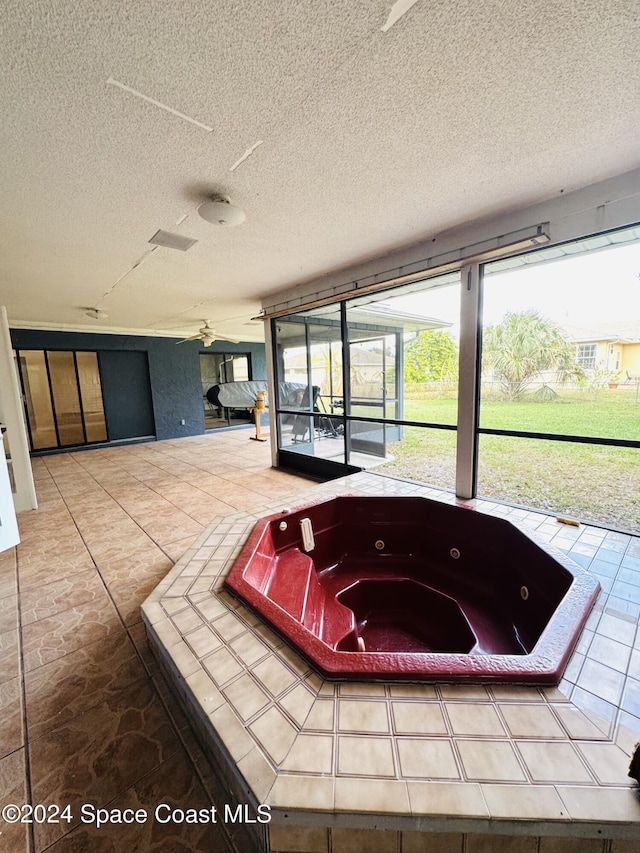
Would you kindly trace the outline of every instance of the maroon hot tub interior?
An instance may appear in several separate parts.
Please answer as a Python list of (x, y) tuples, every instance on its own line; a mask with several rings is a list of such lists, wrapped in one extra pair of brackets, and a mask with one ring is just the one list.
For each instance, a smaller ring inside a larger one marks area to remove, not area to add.
[(497, 681), (517, 683), (557, 684), (599, 590), (596, 580), (560, 552), (538, 543), (506, 520), (420, 497), (374, 497), (342, 496), (259, 520), (227, 577), (226, 585), (261, 615), (328, 678), (433, 681)]

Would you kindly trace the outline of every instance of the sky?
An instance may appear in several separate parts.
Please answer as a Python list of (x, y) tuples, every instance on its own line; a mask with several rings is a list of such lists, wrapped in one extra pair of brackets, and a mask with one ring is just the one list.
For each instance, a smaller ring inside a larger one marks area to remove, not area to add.
[[(564, 257), (556, 260), (491, 274), (490, 265), (485, 272), (483, 325), (497, 324), (508, 312), (518, 312), (532, 308), (553, 321), (588, 328), (595, 324), (635, 320), (640, 324), (640, 241), (632, 244), (611, 247), (581, 255)], [(459, 286), (449, 286), (397, 297), (386, 300), (401, 310), (437, 318), (451, 323), (449, 330), (456, 338), (459, 326)]]
[(585, 255), (564, 258), (554, 261), (489, 276), (485, 279), (484, 318), (485, 325), (499, 322), (506, 311), (517, 312), (532, 306), (545, 316), (559, 323), (582, 326), (619, 321), (640, 320), (640, 243), (604, 249)]

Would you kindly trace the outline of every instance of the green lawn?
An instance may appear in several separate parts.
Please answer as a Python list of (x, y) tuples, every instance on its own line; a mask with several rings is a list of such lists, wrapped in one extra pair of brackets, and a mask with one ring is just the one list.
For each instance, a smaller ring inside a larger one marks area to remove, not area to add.
[[(631, 530), (640, 529), (640, 449), (610, 447), (510, 437), (484, 435), (480, 437), (478, 494), (498, 500), (525, 505)], [(481, 425), (487, 427), (579, 435), (640, 439), (640, 405), (636, 405), (634, 391), (602, 391), (596, 401), (569, 392), (552, 403), (526, 401), (515, 403), (488, 400), (481, 408)], [(455, 484), (455, 432), (435, 429), (405, 428), (403, 440), (388, 446), (394, 460), (376, 470), (453, 489)], [(405, 404), (405, 418), (440, 423), (456, 423), (456, 400), (411, 400)]]
[[(528, 399), (517, 403), (494, 400), (482, 401), (480, 426), (490, 428), (631, 439), (640, 440), (640, 402), (635, 404), (635, 392), (631, 390), (602, 391), (595, 402), (579, 392), (562, 392), (557, 400), (550, 402), (539, 402)], [(455, 399), (424, 399), (405, 401), (405, 419), (410, 420), (455, 424), (457, 419), (457, 403)]]

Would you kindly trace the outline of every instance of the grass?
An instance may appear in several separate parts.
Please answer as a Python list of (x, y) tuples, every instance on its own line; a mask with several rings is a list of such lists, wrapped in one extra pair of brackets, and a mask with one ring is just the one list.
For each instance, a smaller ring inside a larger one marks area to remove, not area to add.
[[(640, 449), (611, 447), (513, 437), (482, 435), (480, 439), (478, 494), (497, 500), (524, 505), (624, 529), (637, 530), (640, 526)], [(553, 402), (544, 403), (528, 400), (514, 404), (490, 399), (481, 406), (481, 425), (485, 427), (554, 433), (634, 439), (640, 438), (640, 405), (635, 405), (635, 392), (603, 391), (595, 401), (575, 393), (568, 393)], [(403, 439), (387, 448), (395, 459), (376, 470), (452, 489), (455, 485), (455, 432), (435, 429), (405, 428)], [(456, 423), (456, 401), (435, 399), (406, 401), (405, 418), (440, 423)]]
[[(595, 401), (580, 392), (564, 392), (553, 402), (539, 402), (529, 398), (516, 403), (484, 398), (481, 406), (480, 425), (485, 428), (528, 431), (640, 440), (640, 402), (635, 404), (635, 391), (603, 391)], [(453, 399), (425, 399), (405, 401), (405, 419), (455, 425), (457, 418), (457, 401)]]

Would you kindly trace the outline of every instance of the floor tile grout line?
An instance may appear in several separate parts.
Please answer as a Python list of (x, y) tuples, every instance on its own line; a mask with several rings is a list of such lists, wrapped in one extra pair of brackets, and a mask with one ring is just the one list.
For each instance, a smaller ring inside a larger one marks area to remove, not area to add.
[[(100, 808), (104, 808), (108, 809), (121, 797), (129, 791), (135, 788), (138, 783), (157, 772), (160, 767), (167, 761), (171, 759), (175, 753), (169, 753), (166, 757), (126, 788), (118, 792), (109, 800), (105, 803), (100, 803)], [(46, 853), (46, 851), (59, 844), (73, 832), (82, 827), (83, 823), (74, 823), (63, 834), (54, 840), (44, 848), (35, 853)]]
[[(170, 724), (177, 738), (183, 749), (188, 761), (204, 792), (207, 797), (209, 796), (208, 785), (203, 776), (197, 763), (193, 758), (188, 745), (177, 726), (161, 692), (157, 689), (154, 678), (150, 677), (151, 685), (163, 708), (170, 722)], [(190, 720), (185, 714), (189, 728), (190, 733), (200, 748), (198, 737), (195, 729), (192, 725)], [(173, 695), (172, 690), (162, 670), (159, 670), (158, 675), (162, 679), (170, 694)], [(223, 824), (221, 824), (230, 847), (236, 849)], [(216, 771), (211, 766), (211, 771), (218, 780), (222, 782), (217, 775)]]
[[(112, 494), (100, 483), (91, 475), (96, 483), (100, 488), (109, 498), (115, 502), (126, 515), (150, 541), (156, 547), (170, 559), (162, 547), (148, 532)], [(99, 571), (98, 564), (73, 513), (67, 502), (66, 498), (60, 493), (60, 495), (70, 516), (95, 567), (98, 571), (104, 584), (104, 579)]]
[[(173, 506), (179, 509), (191, 518), (198, 523), (202, 523), (197, 521), (190, 513), (177, 504), (172, 500), (168, 498), (158, 491), (151, 486), (147, 484), (147, 481), (140, 480), (135, 474), (130, 474), (131, 477), (139, 483), (143, 485), (147, 488), (165, 500)], [(223, 498), (212, 495), (196, 486), (194, 484), (182, 479), (179, 475), (174, 475), (169, 472), (165, 472), (171, 476), (175, 476), (178, 481), (177, 485), (178, 484), (185, 484), (197, 489), (204, 495), (215, 498), (215, 499), (220, 501), (228, 506), (232, 512), (238, 510), (232, 504), (228, 504)], [(208, 473), (203, 469), (198, 466), (192, 464), (187, 462), (186, 464), (192, 465), (194, 471), (198, 471)], [(261, 499), (264, 499), (265, 496), (255, 491), (256, 496)], [(126, 469), (121, 466), (117, 466), (128, 475), (130, 473)], [(81, 465), (81, 463), (77, 463), (86, 470), (90, 475), (91, 473), (86, 467)], [(117, 499), (112, 496), (110, 492), (105, 489), (110, 496), (118, 503)], [(244, 488), (246, 488), (253, 492), (249, 487), (243, 484), (239, 484)], [(232, 480), (227, 481), (232, 485), (238, 485)], [(165, 454), (175, 459), (176, 457), (169, 454)], [(237, 468), (238, 472), (239, 471), (245, 470), (241, 468)], [(128, 511), (122, 507), (125, 512)], [(102, 484), (98, 484), (103, 488)], [(156, 451), (159, 452), (165, 452), (163, 451)], [(225, 476), (223, 479), (227, 479)], [(153, 464), (152, 462), (148, 464)], [(158, 467), (160, 466), (155, 466)], [(162, 470), (164, 469), (159, 469)], [(136, 519), (131, 519), (134, 520)]]
[[(19, 646), (21, 678), (21, 685), (23, 705), (24, 744), (25, 786), (26, 801), (33, 805), (33, 796), (30, 749), (30, 735), (29, 731), (27, 707), (26, 675), (24, 657), (23, 631), (21, 603), (20, 572), (20, 549), (18, 544), (16, 548), (16, 571), (18, 623), (19, 627)], [(35, 825), (31, 822), (28, 826), (28, 836), (29, 848), (32, 853), (36, 852)], [(75, 526), (75, 520), (52, 474), (53, 483), (64, 505), (66, 511), (71, 517)]]
[[(631, 655), (625, 671), (621, 673), (623, 680), (620, 697), (613, 719), (608, 723), (612, 738), (615, 734), (619, 730), (621, 717), (623, 710), (621, 706), (622, 699), (627, 688)], [(606, 637), (608, 636), (598, 631), (603, 618), (607, 612), (607, 607), (611, 594), (603, 590), (601, 605), (600, 615), (593, 629), (593, 636), (590, 641), (588, 649), (592, 644), (597, 636)], [(584, 658), (575, 676), (574, 688), (578, 687), (581, 690), (598, 699), (603, 699), (585, 687), (578, 683), (587, 659), (586, 652)], [(600, 546), (599, 546), (589, 562), (589, 566), (584, 568), (591, 574), (594, 574), (590, 568), (597, 556)], [(636, 624), (634, 635), (629, 644), (623, 643), (632, 650), (638, 629), (637, 625), (637, 620), (633, 620)], [(621, 563), (616, 565), (616, 572), (612, 580), (612, 587), (621, 570)], [(631, 536), (624, 553), (627, 554), (634, 540), (634, 536)], [(620, 672), (610, 667), (606, 667), (614, 672)], [(575, 688), (572, 692), (572, 697), (575, 690)], [(607, 703), (612, 705), (613, 708), (613, 703)], [(613, 616), (615, 614), (607, 614)]]
[[(129, 633), (113, 597), (110, 592), (95, 560), (90, 552), (74, 516), (64, 497), (60, 492), (56, 482), (56, 487), (64, 504), (66, 510), (71, 518), (94, 565), (94, 568), (110, 600), (123, 627), (128, 639), (132, 646), (146, 672), (143, 661), (135, 643)], [(26, 687), (24, 665), (23, 657), (21, 663), (23, 675), (24, 706), (25, 720), (25, 731), (27, 731), (26, 708)], [(22, 619), (20, 607), (18, 612), (20, 623), (20, 646), (22, 651)], [(82, 645), (81, 649), (94, 644), (91, 643)], [(36, 671), (41, 667), (34, 667), (32, 671)], [(44, 662), (41, 666), (47, 665), (48, 662)], [(18, 553), (16, 556), (16, 564), (18, 561)], [(67, 611), (58, 611), (62, 613)], [(66, 655), (60, 656), (65, 657)]]
[[(129, 641), (142, 665), (146, 677), (152, 690), (164, 709), (172, 729), (183, 749), (193, 771), (206, 794), (207, 786), (204, 779), (191, 755), (190, 751), (177, 726), (161, 693), (157, 688), (154, 678), (148, 672), (141, 654), (118, 608), (99, 567), (90, 551), (78, 524), (63, 495), (61, 495), (64, 504), (71, 517), (94, 564), (97, 573), (107, 594), (115, 609)], [(99, 482), (98, 484), (108, 495), (109, 493)], [(118, 500), (110, 495), (120, 507), (121, 505)], [(233, 846), (231, 839), (227, 838), (231, 846)], [(190, 722), (188, 728), (193, 732)], [(149, 535), (139, 524), (143, 531)], [(119, 792), (119, 796), (125, 792)], [(164, 678), (160, 671), (159, 675)], [(128, 512), (122, 507), (123, 511)]]
[[(95, 571), (109, 599), (112, 604), (123, 629), (137, 656), (145, 671), (147, 671), (140, 653), (134, 641), (122, 616), (114, 598), (99, 567), (88, 546), (80, 528), (73, 514), (64, 497), (61, 495), (63, 501), (66, 509), (70, 516), (94, 565)], [(85, 644), (84, 649), (88, 645), (93, 644)]]
[[(181, 745), (192, 769), (206, 793), (207, 787), (201, 774), (193, 759), (187, 746), (153, 678), (148, 672), (144, 663), (141, 653), (133, 639), (101, 572), (90, 551), (73, 514), (64, 497), (58, 489), (66, 510), (70, 515), (88, 553), (94, 564), (95, 570), (113, 606), (125, 632), (128, 640), (141, 664), (150, 687), (166, 713), (168, 720), (177, 740)], [(27, 780), (27, 800), (31, 803), (31, 780), (28, 747), (28, 733), (26, 713), (26, 690), (24, 677), (25, 673), (21, 654), (22, 687), (23, 699), (23, 722), (25, 734), (25, 768)], [(31, 851), (35, 851), (35, 841), (33, 824), (29, 825)], [(120, 791), (111, 801), (115, 800), (126, 791)], [(67, 832), (54, 842), (55, 844), (70, 833)], [(153, 768), (149, 773), (154, 773), (163, 762)], [(16, 573), (18, 570), (18, 558), (16, 553)], [(22, 636), (20, 631), (20, 647), (22, 650)], [(18, 605), (18, 616), (21, 624), (20, 610)], [(74, 831), (75, 825), (68, 832)]]
[[(20, 683), (21, 687), (23, 736), (25, 779), (25, 802), (33, 806), (30, 751), (30, 742), (27, 709), (26, 682), (26, 676), (24, 660), (24, 651), (21, 608), (20, 565), (19, 547), (15, 546), (15, 555), (16, 586), (17, 592), (16, 602), (18, 626), (19, 648)], [(29, 849), (32, 853), (36, 850), (34, 823), (29, 823), (27, 833)]]
[[(187, 511), (170, 499), (166, 497), (156, 490), (151, 487), (148, 488), (156, 494), (157, 494), (173, 506), (185, 513), (197, 523), (202, 524), (196, 519)], [(190, 483), (187, 484), (199, 490), (202, 494), (215, 499), (228, 506), (231, 512), (238, 511), (230, 504), (229, 504), (221, 498), (210, 494), (202, 490)], [(186, 483), (185, 481), (181, 481), (181, 483)], [(207, 525), (203, 524), (203, 528)]]
[[(92, 710), (105, 701), (104, 697), (99, 699), (94, 703), (88, 705), (81, 710), (73, 714), (64, 721), (64, 724), (71, 722), (83, 714)], [(148, 674), (143, 662), (144, 673), (138, 679), (133, 679), (127, 683), (127, 688), (141, 681), (152, 678)], [(57, 725), (54, 725), (50, 728), (46, 729), (31, 740), (35, 741), (46, 736), (56, 729)], [(137, 658), (140, 659), (135, 642), (128, 636), (129, 641), (130, 641)], [(93, 643), (88, 645), (95, 645), (103, 640), (98, 640)], [(38, 669), (29, 671), (35, 673)], [(89, 646), (84, 646), (81, 648), (85, 649)]]

